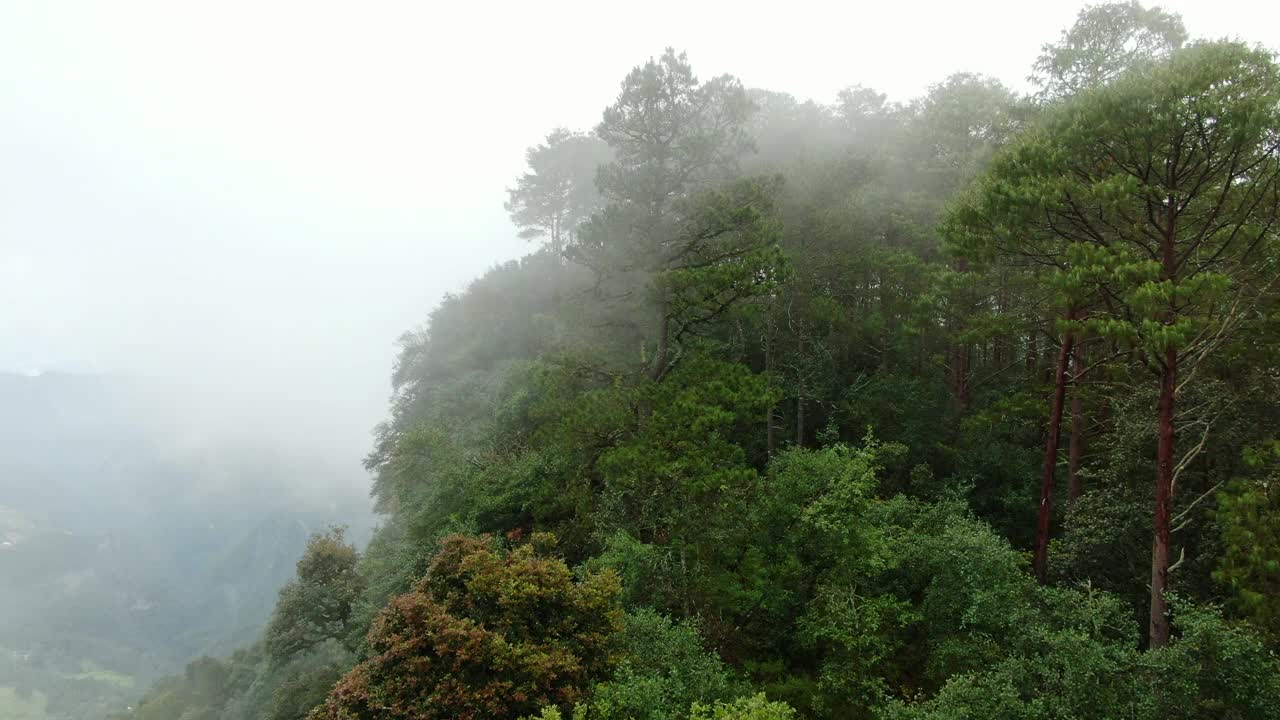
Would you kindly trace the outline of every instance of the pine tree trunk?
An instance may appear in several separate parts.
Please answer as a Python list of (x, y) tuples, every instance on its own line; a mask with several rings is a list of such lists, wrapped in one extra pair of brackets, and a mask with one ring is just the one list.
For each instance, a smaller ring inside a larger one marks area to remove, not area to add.
[(1175, 412), (1178, 359), (1176, 350), (1166, 350), (1161, 376), (1158, 412), (1158, 469), (1155, 494), (1154, 531), (1151, 578), (1151, 593), (1149, 635), (1151, 648), (1164, 647), (1169, 642), (1170, 632), (1166, 594), (1169, 587), (1169, 558), (1175, 446)]
[(563, 261), (564, 248), (563, 247), (561, 231), (561, 219), (558, 215), (553, 219), (552, 238), (552, 250), (555, 263), (558, 267)]
[[(770, 404), (766, 411), (766, 442), (767, 453), (770, 457), (774, 454), (776, 446), (775, 413), (776, 408), (774, 404)], [(772, 377), (773, 364), (772, 359), (772, 338), (770, 334), (766, 334), (764, 341), (765, 367), (766, 376)]]
[(805, 407), (803, 397), (797, 397), (796, 430), (796, 435), (795, 442), (797, 446), (802, 447), (804, 443), (805, 419)]
[[(1068, 502), (1073, 505), (1083, 493), (1083, 479), (1079, 475), (1086, 443), (1086, 439), (1084, 426), (1086, 421), (1083, 410), (1083, 401), (1079, 378), (1072, 383), (1071, 394), (1071, 430), (1068, 455)], [(1075, 348), (1073, 365), (1074, 373), (1078, 377), (1085, 367), (1087, 356), (1087, 347), (1078, 341)]]
[[(1179, 356), (1177, 348), (1167, 347), (1161, 360), (1160, 389), (1158, 405), (1158, 438), (1152, 559), (1150, 588), (1149, 647), (1153, 649), (1164, 647), (1169, 643), (1170, 629), (1167, 601), (1169, 586), (1169, 567), (1172, 499), (1174, 488), (1176, 430), (1175, 426), (1177, 381)], [(1176, 250), (1177, 228), (1177, 198), (1170, 195), (1166, 202), (1167, 219), (1161, 243), (1162, 279), (1176, 284), (1178, 267)], [(1177, 308), (1172, 306), (1167, 310), (1164, 320), (1165, 325), (1172, 325), (1177, 319)]]
[(886, 293), (884, 280), (881, 276), (879, 300), (880, 304), (880, 312), (882, 320), (879, 342), (880, 348), (880, 358), (879, 367), (882, 372), (887, 372), (889, 367), (892, 332), (891, 313)]
[[(1056, 366), (1054, 392), (1050, 407), (1042, 478), (1041, 493), (1033, 567), (1037, 579), (1044, 584), (1047, 580), (1047, 558), (1053, 508), (1053, 500), (1058, 452), (1061, 434), (1061, 424), (1065, 396), (1067, 367), (1073, 344), (1073, 332), (1069, 329), (1062, 339)], [(1068, 322), (1075, 320), (1075, 312), (1072, 308), (1067, 315)]]
[(949, 365), (953, 403), (956, 413), (962, 413), (968, 409), (971, 400), (969, 379), (972, 349), (968, 346), (956, 342), (952, 347), (949, 353), (951, 358)]
[[(805, 389), (803, 380), (800, 380), (797, 385), (798, 388), (796, 401), (797, 405), (796, 418), (796, 431), (795, 442), (798, 447), (802, 447), (804, 443), (805, 421), (805, 412), (804, 399)], [(804, 362), (804, 337), (802, 333), (798, 338), (798, 356), (800, 364)], [(803, 371), (801, 371), (801, 377), (803, 377)]]
[[(993, 363), (997, 371), (1002, 370), (1008, 361), (1009, 336), (1002, 331), (994, 337)], [(996, 298), (996, 315), (1001, 318), (1006, 316), (1008, 306), (1007, 297), (1006, 278), (1003, 271), (998, 278), (999, 286)]]

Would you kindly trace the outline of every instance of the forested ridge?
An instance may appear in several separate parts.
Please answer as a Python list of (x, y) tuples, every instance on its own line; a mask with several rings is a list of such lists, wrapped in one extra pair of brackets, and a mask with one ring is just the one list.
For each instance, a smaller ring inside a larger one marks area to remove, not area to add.
[(366, 462), (382, 526), (362, 553), (338, 529), (313, 537), (260, 640), (226, 659), (204, 658), (155, 686), (127, 717), (161, 720), (512, 718), (762, 720), (793, 718), (1280, 718), (1280, 403), (1280, 69), (1272, 52), (1236, 41), (1192, 40), (1177, 16), (1125, 2), (1087, 8), (1030, 69), (1037, 91), (1024, 97), (986, 76), (953, 74), (906, 104), (854, 85), (828, 106), (743, 86), (734, 76), (697, 77), (686, 55), (669, 49), (632, 70), (592, 131), (551, 130), (504, 198), (513, 222), (538, 248), (522, 260), (499, 265), (439, 305), (422, 329), (406, 334), (394, 372), (392, 409)]

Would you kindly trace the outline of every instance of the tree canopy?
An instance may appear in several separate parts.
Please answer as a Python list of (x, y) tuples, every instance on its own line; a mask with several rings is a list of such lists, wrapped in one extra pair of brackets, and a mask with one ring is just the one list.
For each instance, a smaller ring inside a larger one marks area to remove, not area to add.
[[(1280, 714), (1275, 436), (1280, 409), (1277, 218), (1280, 214), (1280, 76), (1272, 53), (1233, 41), (1190, 41), (1177, 16), (1126, 2), (1087, 9), (1035, 65), (1043, 93), (1025, 97), (986, 76), (958, 72), (907, 103), (852, 85), (828, 106), (744, 86), (731, 75), (699, 81), (687, 56), (670, 49), (629, 72), (592, 136), (558, 129), (532, 151), (507, 205), (522, 232), (551, 236), (550, 246), (488, 271), (403, 338), (390, 412), (367, 463), (383, 525), (360, 556), (333, 538), (314, 541), (261, 643), (227, 662), (156, 688), (141, 707), (209, 707), (220, 720), (259, 718), (266, 697), (292, 709), (313, 698), (312, 720), (483, 718), (707, 720), (1042, 718), (1271, 718)], [(219, 701), (206, 703), (197, 687), (221, 687)], [(570, 202), (589, 175), (597, 193)]]

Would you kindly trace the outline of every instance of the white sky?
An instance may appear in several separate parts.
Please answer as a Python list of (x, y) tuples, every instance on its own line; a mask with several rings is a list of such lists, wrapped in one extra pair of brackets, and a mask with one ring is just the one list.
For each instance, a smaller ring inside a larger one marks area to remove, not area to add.
[[(1019, 89), (1040, 46), (1072, 23), (1080, 2), (684, 2), (610, 3), (253, 2), (0, 0), (0, 370), (44, 368), (125, 372), (166, 378), (184, 390), (173, 402), (196, 417), (316, 439), (356, 460), (368, 447), (368, 429), (383, 417), (396, 336), (421, 322), (444, 292), (458, 289), (488, 266), (526, 251), (502, 212), (503, 189), (522, 168), (523, 150), (557, 124), (589, 129), (629, 68), (670, 45), (687, 50), (700, 76), (732, 71), (746, 83), (828, 102), (847, 84), (862, 83), (906, 100), (954, 71), (986, 72)], [(1280, 48), (1280, 2), (1165, 2), (1182, 14), (1193, 36), (1234, 36)]]

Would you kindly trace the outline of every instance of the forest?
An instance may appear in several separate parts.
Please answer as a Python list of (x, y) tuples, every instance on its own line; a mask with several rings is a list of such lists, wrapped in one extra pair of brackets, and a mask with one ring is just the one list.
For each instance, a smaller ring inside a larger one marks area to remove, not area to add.
[(261, 637), (228, 657), (203, 657), (152, 687), (126, 717), (141, 720), (652, 720), (1206, 718), (1280, 718), (1280, 68), (1272, 51), (1240, 41), (1195, 39), (1177, 15), (1131, 2), (1090, 6), (1029, 67), (1036, 91), (1023, 95), (984, 75), (953, 74), (908, 103), (853, 85), (827, 105), (696, 73), (689, 57), (671, 48), (633, 68), (592, 129), (551, 129), (501, 201), (533, 252), (491, 269), (402, 338), (389, 414), (366, 461), (381, 526), (361, 550), (338, 528), (312, 536)]

